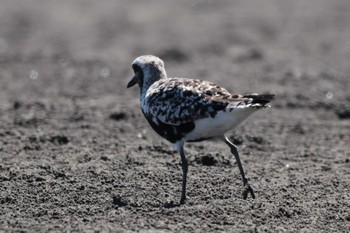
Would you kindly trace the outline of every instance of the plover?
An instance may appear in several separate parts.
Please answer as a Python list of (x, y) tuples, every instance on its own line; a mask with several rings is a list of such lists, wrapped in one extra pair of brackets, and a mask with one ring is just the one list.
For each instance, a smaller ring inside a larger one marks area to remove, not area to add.
[(152, 128), (162, 137), (174, 144), (181, 157), (183, 176), (180, 204), (184, 204), (186, 199), (186, 184), (188, 168), (188, 162), (185, 155), (184, 146), (185, 142), (196, 142), (217, 137), (222, 139), (229, 147), (236, 160), (244, 184), (243, 198), (246, 199), (249, 193), (255, 198), (254, 192), (245, 175), (236, 146), (225, 136), (226, 132), (234, 128), (251, 114), (260, 109), (269, 107), (268, 103), (273, 99), (274, 94), (266, 94), (260, 95), (255, 93), (242, 95), (238, 94), (232, 94), (225, 89), (213, 83), (196, 79), (180, 78), (168, 78), (164, 66), (164, 62), (158, 57), (151, 55), (145, 55), (137, 58), (133, 61), (132, 65), (135, 75), (127, 85), (127, 89), (138, 83), (140, 90), (140, 103), (142, 112)]

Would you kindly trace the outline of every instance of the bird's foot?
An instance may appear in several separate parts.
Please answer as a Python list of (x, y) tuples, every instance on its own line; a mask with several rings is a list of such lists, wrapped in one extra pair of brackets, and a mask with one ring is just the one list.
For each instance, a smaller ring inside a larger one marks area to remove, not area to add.
[(244, 186), (244, 190), (242, 195), (244, 200), (246, 200), (248, 196), (249, 192), (250, 193), (252, 198), (255, 199), (255, 195), (253, 190), (249, 183), (246, 183)]
[(180, 200), (180, 204), (178, 205), (182, 205), (185, 204), (186, 198), (184, 197), (183, 199), (183, 196)]

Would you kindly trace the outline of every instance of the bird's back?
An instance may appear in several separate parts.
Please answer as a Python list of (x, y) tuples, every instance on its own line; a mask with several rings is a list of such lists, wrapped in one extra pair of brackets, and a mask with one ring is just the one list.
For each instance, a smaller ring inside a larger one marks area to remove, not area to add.
[(260, 108), (267, 107), (267, 103), (272, 99), (273, 95), (259, 95), (255, 94), (243, 95), (235, 95), (230, 93), (225, 89), (211, 82), (194, 79), (176, 78), (166, 78), (158, 81), (151, 85), (141, 102), (142, 111), (154, 130), (159, 134), (170, 141), (178, 140), (196, 129), (195, 123), (199, 123), (206, 119), (216, 122), (214, 119), (219, 118), (216, 116), (227, 118), (226, 115), (233, 115), (232, 111), (239, 115), (237, 112), (250, 114)]

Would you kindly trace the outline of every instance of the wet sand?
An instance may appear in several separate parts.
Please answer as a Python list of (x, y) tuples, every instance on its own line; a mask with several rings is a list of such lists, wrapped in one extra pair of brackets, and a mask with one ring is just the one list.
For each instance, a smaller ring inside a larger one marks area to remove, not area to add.
[[(39, 1), (3, 1), (0, 5), (0, 231), (15, 232), (81, 231), (152, 232), (350, 232), (350, 63), (350, 4), (347, 0), (331, 1), (322, 0), (298, 1), (183, 1), (145, 1), (141, 3), (125, 1), (74, 1), (53, 2)], [(242, 186), (238, 168), (226, 145), (218, 140), (187, 144), (186, 151), (190, 165), (188, 179), (188, 200), (185, 205), (169, 209), (162, 206), (168, 201), (179, 202), (182, 175), (179, 156), (168, 143), (153, 132), (140, 111), (137, 88), (126, 89), (126, 84), (132, 76), (131, 61), (141, 54), (153, 54), (163, 58), (169, 76), (199, 78), (217, 83), (236, 93), (268, 92), (277, 94), (272, 107), (254, 114), (228, 136), (237, 144), (245, 170), (256, 193), (256, 199), (242, 200)]]

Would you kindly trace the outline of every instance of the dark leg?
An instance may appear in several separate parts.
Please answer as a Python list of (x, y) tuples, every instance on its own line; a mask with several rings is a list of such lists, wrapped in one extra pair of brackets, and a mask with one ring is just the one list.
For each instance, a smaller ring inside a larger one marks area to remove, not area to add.
[(253, 190), (250, 185), (249, 186), (248, 180), (245, 175), (243, 167), (241, 163), (240, 159), (236, 146), (231, 142), (230, 142), (226, 136), (224, 136), (224, 140), (226, 144), (230, 147), (231, 151), (231, 152), (234, 156), (238, 165), (243, 181), (243, 186), (244, 184), (245, 189), (243, 193), (243, 199), (247, 199), (248, 193), (250, 193), (253, 199), (255, 199), (255, 195)]
[(182, 187), (182, 191), (181, 195), (180, 204), (184, 204), (186, 199), (186, 186), (187, 178), (188, 166), (188, 162), (185, 155), (183, 148), (183, 146), (179, 149), (180, 157), (181, 155), (182, 168), (183, 174)]

